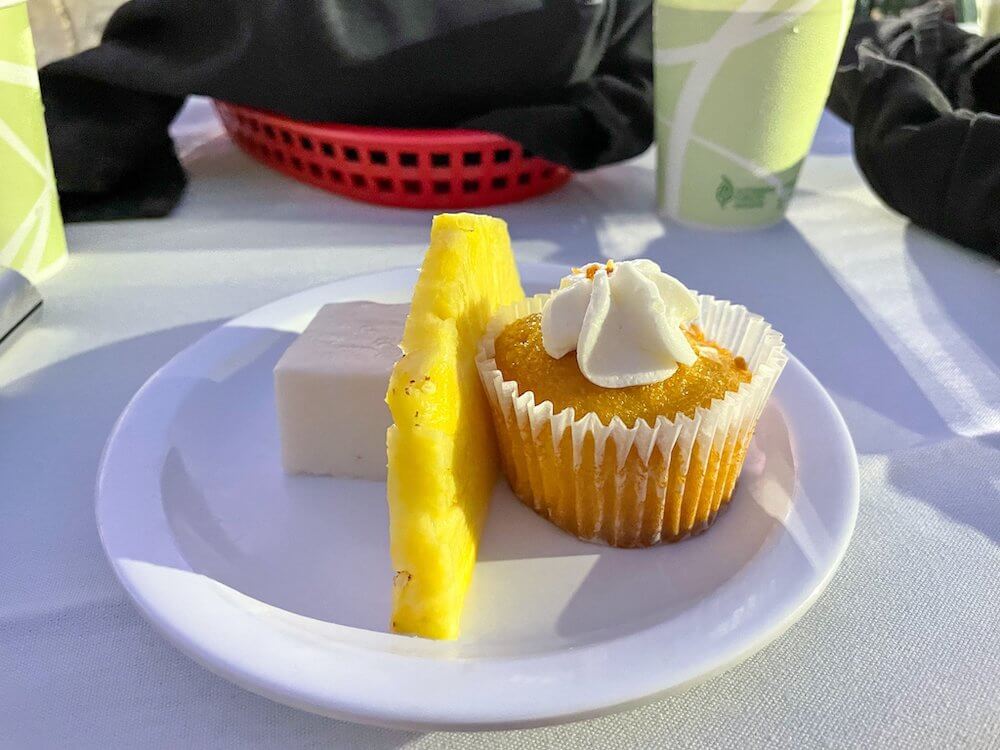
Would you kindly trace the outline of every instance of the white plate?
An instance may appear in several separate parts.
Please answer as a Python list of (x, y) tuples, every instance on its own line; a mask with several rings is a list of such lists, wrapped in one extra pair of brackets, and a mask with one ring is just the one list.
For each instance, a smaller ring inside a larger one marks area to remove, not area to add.
[[(97, 518), (103, 544), (116, 573), (141, 610), (176, 646), (211, 670), (257, 693), (290, 705), (339, 718), (405, 728), (472, 728), (528, 726), (591, 716), (650, 700), (731, 666), (764, 646), (802, 615), (826, 585), (848, 546), (859, 502), (856, 456), (844, 422), (824, 389), (798, 361), (791, 359), (762, 418), (732, 505), (707, 534), (681, 543), (642, 550), (618, 550), (587, 544), (566, 535), (520, 504), (503, 483), (496, 490), (458, 642), (436, 642), (388, 634), (391, 578), (384, 483), (284, 476), (280, 468), (271, 370), (284, 349), (323, 303), (351, 299), (407, 301), (417, 270), (406, 269), (343, 280), (278, 301), (224, 325), (173, 359), (138, 392), (116, 425), (106, 448), (97, 486)], [(525, 265), (521, 271), (528, 293), (550, 289), (563, 271), (559, 266)]]

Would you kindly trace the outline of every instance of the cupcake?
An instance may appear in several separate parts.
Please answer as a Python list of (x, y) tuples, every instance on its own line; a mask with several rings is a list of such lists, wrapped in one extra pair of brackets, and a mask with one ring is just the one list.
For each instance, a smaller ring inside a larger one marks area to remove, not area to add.
[(521, 501), (566, 531), (584, 540), (624, 547), (640, 547), (679, 540), (706, 529), (731, 499), (758, 418), (787, 359), (780, 333), (742, 306), (693, 293), (649, 259), (588, 265), (563, 278), (558, 289), (499, 309), (489, 323), (475, 360), (491, 407), (506, 476)]

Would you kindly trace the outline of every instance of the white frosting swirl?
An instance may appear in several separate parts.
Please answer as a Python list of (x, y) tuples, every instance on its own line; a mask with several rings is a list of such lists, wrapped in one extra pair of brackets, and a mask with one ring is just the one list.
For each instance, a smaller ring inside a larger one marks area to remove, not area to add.
[(591, 264), (565, 277), (543, 306), (541, 326), (545, 351), (553, 358), (561, 358), (575, 349), (580, 370), (591, 383), (606, 388), (618, 388), (659, 382), (675, 374), (679, 362), (690, 366), (698, 357), (683, 334), (682, 326), (693, 321), (700, 314), (696, 296), (676, 279), (662, 272), (655, 262), (645, 259), (617, 263)]

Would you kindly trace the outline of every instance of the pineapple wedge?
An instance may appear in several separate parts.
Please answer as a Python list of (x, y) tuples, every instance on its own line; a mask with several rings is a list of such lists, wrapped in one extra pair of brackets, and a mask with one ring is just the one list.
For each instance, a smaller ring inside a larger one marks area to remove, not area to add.
[(492, 421), (473, 358), (490, 316), (500, 307), (524, 297), (504, 221), (491, 217), (471, 214), (445, 214), (434, 217), (430, 241), (413, 296), (401, 346), (404, 355), (393, 368), (386, 397), (394, 422), (387, 434), (390, 547), (394, 569), (392, 631), (438, 639), (456, 639), (465, 596), (476, 559), (479, 536), (498, 471), (498, 457)]

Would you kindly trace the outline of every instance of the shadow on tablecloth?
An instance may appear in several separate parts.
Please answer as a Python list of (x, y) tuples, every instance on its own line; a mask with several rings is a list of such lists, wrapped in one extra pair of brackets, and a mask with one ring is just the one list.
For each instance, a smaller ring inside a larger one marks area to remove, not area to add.
[[(4, 508), (3, 585), (0, 589), (0, 673), (8, 690), (0, 702), (3, 742), (12, 747), (64, 746), (101, 748), (234, 746), (277, 749), (287, 747), (291, 738), (305, 746), (350, 747), (362, 737), (368, 748), (394, 750), (420, 738), (419, 734), (364, 728), (291, 709), (252, 694), (210, 673), (173, 649), (140, 615), (119, 585), (104, 556), (94, 520), (94, 483), (101, 451), (114, 422), (136, 390), (174, 352), (184, 348), (220, 322), (204, 321), (117, 342), (56, 363), (3, 386), (0, 409), (5, 425), (40, 421), (48, 414), (75, 416), (56, 423), (70, 426), (59, 434), (36, 429), (18, 442), (2, 431), (2, 465), (33, 473), (31, 496), (14, 498), (18, 507)], [(13, 346), (36, 346), (33, 327)], [(0, 508), (8, 499), (0, 488)]]

